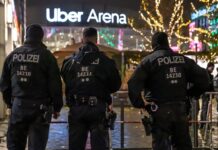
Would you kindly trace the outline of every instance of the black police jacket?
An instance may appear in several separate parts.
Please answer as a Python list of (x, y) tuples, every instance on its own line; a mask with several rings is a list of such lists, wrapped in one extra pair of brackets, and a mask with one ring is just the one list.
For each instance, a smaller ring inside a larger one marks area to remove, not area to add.
[(98, 47), (96, 45), (89, 42), (80, 48), (78, 53), (75, 55), (70, 57), (64, 61), (61, 71), (62, 76), (66, 86), (65, 90), (67, 103), (70, 104), (74, 99), (74, 95), (81, 96), (95, 96), (101, 98), (109, 104), (111, 103), (111, 99), (110, 94), (115, 92), (120, 89), (121, 83), (121, 79), (119, 73), (113, 60), (107, 57), (104, 53), (99, 51)]
[[(200, 67), (192, 60), (182, 55), (175, 53), (171, 49), (163, 50), (159, 49), (144, 58), (137, 68), (128, 82), (129, 95), (131, 102), (135, 107), (140, 108), (144, 108), (144, 103), (142, 98), (141, 93), (144, 90), (145, 93), (150, 92), (150, 96), (151, 100), (159, 102), (174, 101), (184, 101), (187, 96), (198, 96), (204, 92), (208, 88), (209, 84), (209, 78), (206, 70)], [(187, 91), (187, 83), (192, 83), (192, 87)]]
[[(55, 58), (50, 51), (46, 49), (46, 46), (41, 43), (30, 42), (26, 42), (23, 46), (15, 49), (6, 59), (4, 63), (2, 74), (0, 82), (0, 89), (3, 94), (3, 98), (6, 104), (11, 108), (12, 102), (12, 98), (15, 97), (27, 99), (34, 101), (40, 102), (45, 104), (52, 103), (54, 108), (54, 111), (59, 112), (63, 105), (62, 92), (62, 86), (60, 74), (58, 66)], [(47, 102), (44, 100), (47, 99)]]
[(214, 91), (214, 87), (213, 82), (214, 78), (212, 74), (209, 72), (208, 72), (210, 80), (209, 87), (210, 88), (206, 91), (213, 92)]

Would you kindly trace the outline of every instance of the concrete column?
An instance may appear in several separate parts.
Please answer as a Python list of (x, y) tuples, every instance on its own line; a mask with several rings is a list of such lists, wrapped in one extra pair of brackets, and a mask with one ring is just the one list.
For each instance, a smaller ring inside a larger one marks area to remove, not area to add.
[[(4, 4), (1, 4), (0, 2), (0, 21), (1, 19), (0, 24), (0, 75), (1, 75), (3, 64), (3, 63), (5, 59), (5, 11)], [(0, 119), (4, 118), (5, 116), (5, 110), (6, 108), (2, 98), (2, 96), (0, 93)]]

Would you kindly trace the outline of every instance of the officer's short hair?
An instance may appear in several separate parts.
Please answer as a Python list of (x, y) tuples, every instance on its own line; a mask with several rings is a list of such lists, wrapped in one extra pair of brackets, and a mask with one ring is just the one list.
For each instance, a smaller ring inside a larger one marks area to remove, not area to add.
[(26, 39), (33, 40), (41, 41), (43, 39), (44, 33), (43, 29), (42, 29), (41, 25), (37, 24), (33, 24), (29, 25), (26, 29)]
[(168, 37), (167, 33), (163, 32), (156, 32), (152, 37), (152, 41), (159, 44), (160, 45), (165, 46), (169, 46)]
[(83, 31), (83, 37), (86, 37), (84, 38), (89, 37), (97, 37), (97, 29), (92, 27), (87, 27), (89, 28), (85, 28)]

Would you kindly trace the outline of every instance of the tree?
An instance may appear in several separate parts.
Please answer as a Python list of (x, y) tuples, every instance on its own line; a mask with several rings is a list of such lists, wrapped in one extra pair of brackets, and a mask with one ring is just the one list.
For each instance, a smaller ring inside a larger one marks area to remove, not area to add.
[[(169, 37), (170, 45), (173, 46), (180, 46), (182, 42), (183, 43), (188, 42), (190, 39), (185, 32), (185, 27), (187, 30), (188, 24), (189, 26), (190, 21), (184, 19), (184, 0), (141, 0), (141, 4), (139, 12), (140, 20), (139, 22), (137, 18), (130, 18), (129, 20), (129, 24), (132, 28), (135, 31), (142, 35), (149, 44), (150, 45), (151, 39), (150, 37), (154, 32), (159, 31), (163, 31), (168, 33)], [(142, 24), (144, 26), (139, 26)]]

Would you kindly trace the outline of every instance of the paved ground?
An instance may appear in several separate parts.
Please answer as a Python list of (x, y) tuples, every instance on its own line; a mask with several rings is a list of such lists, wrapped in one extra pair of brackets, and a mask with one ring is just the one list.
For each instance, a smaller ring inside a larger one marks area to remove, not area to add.
[[(132, 123), (134, 124), (125, 124), (125, 137), (124, 146), (128, 148), (142, 148), (151, 147), (151, 137), (149, 137), (145, 136), (145, 133), (142, 125), (140, 124)], [(50, 129), (49, 142), (48, 140), (47, 150), (54, 150), (67, 149), (68, 141), (68, 128), (67, 124), (53, 124)], [(140, 121), (140, 118), (139, 111), (135, 109), (131, 108), (125, 108), (125, 120), (128, 121)], [(112, 147), (115, 148), (119, 148), (120, 146), (120, 124), (116, 122), (115, 129), (115, 130), (111, 132), (112, 142)], [(214, 147), (218, 147), (218, 125), (214, 124), (212, 127), (213, 130), (211, 130), (212, 136), (213, 145)], [(61, 116), (58, 121), (66, 121), (67, 119), (67, 108), (66, 108), (62, 110)], [(202, 140), (202, 136), (199, 130), (199, 144), (204, 147), (206, 143), (210, 136), (207, 137), (206, 140)], [(0, 125), (0, 136), (5, 133), (7, 129), (7, 125)], [(217, 122), (217, 116), (215, 113), (216, 102), (214, 102), (213, 105), (213, 120)], [(6, 145), (4, 141), (7, 140), (4, 138), (2, 143), (0, 143), (0, 150), (6, 150), (5, 145)], [(116, 112), (118, 113), (118, 117), (117, 120), (120, 120), (120, 108), (115, 108)], [(208, 130), (208, 136), (210, 132)]]
[[(7, 130), (7, 124), (0, 124), (0, 150), (7, 150), (6, 147), (6, 139), (5, 135)], [(3, 123), (7, 120), (3, 121), (0, 122)]]
[[(151, 147), (151, 138), (145, 136), (143, 127), (141, 124), (137, 124), (133, 123), (135, 124), (129, 124), (125, 125), (125, 137), (124, 142), (125, 140), (125, 145), (123, 146), (130, 148), (138, 148)], [(68, 128), (66, 124), (57, 124), (51, 126), (49, 139), (48, 146), (47, 145), (48, 150), (53, 150), (54, 146), (56, 149), (67, 148), (68, 138), (68, 134), (67, 132)], [(115, 126), (115, 130), (111, 131), (112, 145), (113, 148), (119, 148), (120, 146), (120, 124), (116, 122)], [(127, 108), (129, 109), (125, 109), (125, 120), (132, 121), (140, 121), (140, 115), (139, 115), (137, 110)], [(64, 109), (60, 118), (62, 121), (67, 119), (67, 109)], [(120, 110), (119, 108), (115, 108), (116, 112), (118, 113), (118, 117), (117, 120), (120, 120)]]

